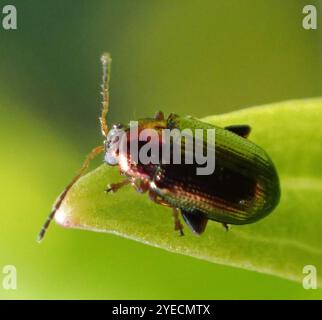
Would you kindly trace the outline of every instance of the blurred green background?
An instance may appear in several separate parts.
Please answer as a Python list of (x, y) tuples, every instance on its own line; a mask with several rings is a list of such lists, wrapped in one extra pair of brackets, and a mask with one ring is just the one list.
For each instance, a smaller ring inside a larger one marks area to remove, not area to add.
[[(99, 114), (100, 102), (99, 88), (101, 73), (99, 57), (103, 51), (111, 51), (113, 58), (109, 122), (126, 122), (132, 119), (149, 116), (159, 109), (167, 113), (189, 114), (199, 117), (286, 99), (318, 96), (322, 94), (322, 48), (320, 26), (322, 22), (321, 1), (271, 0), (224, 1), (150, 0), (80, 1), (62, 0), (50, 1), (9, 1), (16, 6), (18, 13), (18, 31), (5, 31), (0, 27), (0, 112), (1, 151), (0, 164), (1, 179), (0, 224), (0, 270), (7, 264), (16, 265), (18, 276), (17, 290), (6, 291), (0, 285), (0, 299), (23, 298), (190, 299), (249, 299), (276, 298), (293, 299), (322, 298), (321, 290), (304, 290), (300, 284), (270, 276), (214, 264), (167, 252), (115, 236), (67, 229), (52, 225), (44, 242), (40, 245), (36, 243), (36, 236), (55, 198), (78, 169), (86, 153), (101, 141), (97, 118)], [(306, 30), (302, 28), (303, 8), (308, 3), (318, 7), (318, 30)], [(0, 11), (9, 2), (0, 0)]]

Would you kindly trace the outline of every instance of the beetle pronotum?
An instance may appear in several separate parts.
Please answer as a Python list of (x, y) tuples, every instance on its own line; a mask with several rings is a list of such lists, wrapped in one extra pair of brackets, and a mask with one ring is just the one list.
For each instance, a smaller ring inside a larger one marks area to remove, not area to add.
[[(227, 228), (228, 223), (238, 225), (252, 223), (266, 216), (277, 206), (280, 196), (279, 178), (274, 165), (270, 158), (264, 150), (247, 139), (251, 129), (248, 125), (233, 125), (223, 128), (203, 122), (191, 117), (181, 117), (171, 113), (166, 119), (162, 112), (157, 112), (154, 118), (142, 119), (138, 121), (138, 133), (146, 129), (153, 129), (159, 134), (158, 147), (162, 145), (161, 131), (167, 129), (188, 129), (206, 131), (210, 129), (215, 129), (216, 135), (215, 142), (209, 147), (215, 149), (216, 159), (216, 169), (212, 174), (204, 175), (196, 174), (197, 163), (183, 164), (165, 163), (160, 159), (159, 163), (144, 164), (139, 160), (133, 161), (133, 155), (129, 149), (122, 151), (119, 147), (124, 138), (127, 144), (138, 137), (131, 136), (130, 126), (114, 125), (110, 130), (105, 119), (108, 113), (110, 92), (109, 87), (111, 60), (111, 56), (107, 53), (102, 55), (101, 60), (103, 68), (102, 86), (102, 110), (99, 120), (104, 141), (103, 145), (94, 148), (87, 156), (79, 172), (60, 195), (54, 205), (38, 236), (39, 242), (43, 237), (49, 225), (70, 189), (85, 172), (91, 160), (105, 151), (104, 161), (109, 165), (119, 165), (120, 172), (125, 178), (118, 183), (112, 184), (107, 187), (106, 192), (115, 192), (127, 184), (131, 184), (139, 192), (148, 192), (150, 199), (155, 202), (172, 208), (173, 212), (175, 230), (179, 230), (183, 236), (183, 227), (179, 218), (179, 212), (186, 223), (195, 234), (201, 234), (205, 230), (208, 220), (213, 220), (221, 223)], [(193, 136), (193, 144), (201, 143), (203, 148), (208, 148), (210, 143)], [(191, 152), (184, 146), (180, 141), (180, 146), (184, 152)], [(139, 148), (143, 147), (142, 143)]]

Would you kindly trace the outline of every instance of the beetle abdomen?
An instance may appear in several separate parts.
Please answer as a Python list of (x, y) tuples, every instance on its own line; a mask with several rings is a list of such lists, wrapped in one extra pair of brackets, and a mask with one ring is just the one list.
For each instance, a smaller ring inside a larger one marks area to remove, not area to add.
[[(151, 183), (151, 188), (170, 204), (189, 212), (202, 211), (209, 219), (230, 224), (245, 224), (254, 222), (262, 218), (272, 211), (279, 201), (280, 193), (278, 175), (272, 162), (264, 150), (248, 140), (221, 128), (209, 125), (194, 119), (180, 118), (184, 120), (186, 125), (193, 128), (216, 128), (215, 155), (216, 165), (214, 173), (207, 175), (196, 175), (196, 164), (160, 164)], [(184, 130), (184, 124), (176, 122), (176, 125)]]
[(269, 213), (276, 205), (273, 201), (279, 197), (271, 196), (272, 187), (267, 186), (268, 179), (258, 177), (248, 177), (224, 167), (216, 168), (215, 172), (211, 175), (207, 176), (196, 176), (194, 165), (164, 165), (159, 167), (156, 177), (151, 185), (156, 192), (166, 201), (172, 205), (190, 212), (199, 211), (204, 212), (209, 219), (231, 224), (244, 224), (254, 222)]

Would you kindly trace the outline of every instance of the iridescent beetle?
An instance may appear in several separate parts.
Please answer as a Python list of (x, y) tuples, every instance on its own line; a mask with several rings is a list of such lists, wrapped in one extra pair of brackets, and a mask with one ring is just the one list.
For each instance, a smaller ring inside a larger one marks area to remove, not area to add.
[(171, 113), (166, 119), (162, 112), (158, 112), (155, 117), (139, 120), (138, 125), (138, 131), (148, 128), (153, 129), (160, 133), (162, 129), (201, 129), (205, 130), (215, 128), (216, 136), (214, 147), (216, 156), (216, 168), (212, 175), (196, 175), (196, 164), (163, 164), (161, 160), (160, 164), (143, 164), (139, 161), (133, 162), (130, 149), (125, 153), (114, 151), (119, 149), (115, 148), (120, 142), (119, 134), (121, 129), (130, 142), (133, 137), (129, 137), (129, 126), (114, 125), (110, 131), (106, 121), (109, 105), (109, 87), (111, 60), (110, 54), (104, 54), (101, 58), (103, 69), (102, 93), (103, 99), (100, 120), (101, 131), (105, 139), (104, 144), (93, 149), (87, 156), (79, 172), (61, 194), (55, 203), (51, 212), (39, 233), (38, 240), (42, 239), (49, 225), (70, 189), (85, 172), (91, 160), (98, 155), (105, 151), (104, 160), (109, 165), (118, 165), (121, 173), (125, 178), (119, 183), (108, 185), (106, 192), (115, 192), (127, 184), (132, 184), (138, 192), (148, 192), (150, 199), (159, 204), (171, 207), (173, 211), (175, 230), (179, 230), (183, 236), (183, 227), (179, 218), (179, 212), (186, 223), (195, 234), (201, 234), (205, 230), (208, 219), (222, 223), (227, 230), (229, 224), (241, 225), (255, 222), (269, 214), (278, 205), (280, 194), (279, 179), (275, 168), (270, 158), (264, 150), (247, 139), (251, 129), (248, 125), (234, 125), (223, 128), (202, 122), (191, 117), (181, 117)]

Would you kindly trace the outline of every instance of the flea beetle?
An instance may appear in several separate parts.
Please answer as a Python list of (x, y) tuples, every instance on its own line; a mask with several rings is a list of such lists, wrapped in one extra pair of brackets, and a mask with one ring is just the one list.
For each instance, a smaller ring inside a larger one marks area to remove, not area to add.
[[(121, 142), (126, 140), (126, 144), (133, 142), (137, 143), (139, 151), (145, 146), (143, 142), (138, 143), (138, 137), (131, 135), (131, 126), (113, 125), (110, 130), (106, 121), (109, 105), (109, 87), (111, 60), (110, 54), (104, 54), (101, 58), (103, 68), (102, 89), (103, 98), (101, 115), (99, 119), (101, 130), (104, 140), (102, 145), (94, 148), (87, 156), (79, 172), (61, 194), (56, 201), (50, 213), (39, 234), (38, 239), (42, 239), (49, 225), (70, 189), (86, 171), (90, 161), (98, 155), (104, 152), (104, 160), (107, 165), (118, 166), (123, 179), (118, 183), (108, 185), (106, 192), (115, 192), (129, 183), (139, 192), (143, 193), (147, 192), (151, 200), (158, 204), (172, 208), (174, 220), (174, 228), (183, 236), (183, 226), (180, 221), (180, 214), (187, 225), (195, 234), (200, 235), (205, 229), (209, 219), (221, 223), (227, 230), (229, 224), (239, 225), (253, 223), (269, 214), (277, 206), (280, 196), (279, 178), (273, 162), (265, 151), (248, 139), (251, 129), (248, 125), (233, 125), (223, 128), (203, 122), (189, 116), (182, 117), (172, 113), (166, 118), (162, 112), (157, 112), (153, 118), (140, 119), (137, 123), (137, 133), (147, 129), (155, 130), (160, 138), (162, 130), (169, 129), (185, 130), (186, 129), (206, 131), (210, 129), (215, 129), (215, 139), (210, 147), (215, 151), (215, 169), (211, 174), (203, 175), (196, 174), (197, 165), (195, 161), (188, 163), (164, 163), (160, 157), (158, 162), (144, 163), (139, 159), (133, 160), (133, 150), (129, 148), (120, 148)], [(205, 148), (209, 148), (208, 140), (193, 136), (193, 145), (201, 144)], [(191, 152), (184, 143), (180, 144), (182, 151), (187, 153)], [(157, 142), (157, 150), (161, 148), (163, 141), (161, 137)]]

